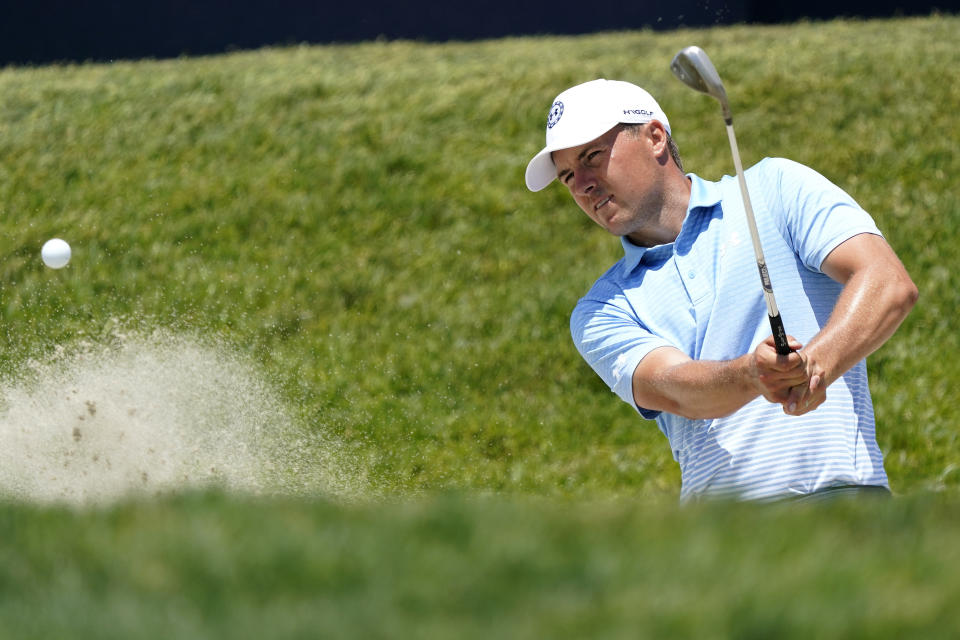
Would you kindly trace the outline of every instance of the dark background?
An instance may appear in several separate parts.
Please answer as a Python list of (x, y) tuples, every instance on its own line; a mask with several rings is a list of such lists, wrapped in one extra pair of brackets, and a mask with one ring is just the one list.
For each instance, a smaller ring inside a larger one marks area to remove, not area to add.
[(176, 57), (284, 44), (347, 42), (379, 38), (433, 41), (484, 39), (512, 35), (589, 33), (603, 30), (670, 29), (681, 27), (706, 27), (724, 24), (790, 22), (805, 18), (816, 20), (838, 17), (887, 17), (960, 12), (960, 0), (917, 1), (899, 0), (811, 0), (803, 3), (780, 0), (636, 0), (623, 4), (590, 0), (541, 0), (530, 4), (515, 0), (477, 0), (470, 2), (355, 0), (326, 1), (282, 0), (271, 2), (256, 0), (157, 0), (153, 2), (60, 0), (19, 1), (4, 0), (8, 5), (0, 10), (0, 64), (42, 64), (51, 62)]

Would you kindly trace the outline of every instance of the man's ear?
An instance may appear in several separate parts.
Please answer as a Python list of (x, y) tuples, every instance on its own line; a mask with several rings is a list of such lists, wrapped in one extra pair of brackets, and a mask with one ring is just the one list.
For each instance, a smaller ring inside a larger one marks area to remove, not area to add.
[(646, 134), (650, 142), (655, 155), (659, 160), (664, 161), (670, 160), (670, 153), (668, 141), (669, 136), (663, 124), (657, 120), (651, 120), (646, 127)]

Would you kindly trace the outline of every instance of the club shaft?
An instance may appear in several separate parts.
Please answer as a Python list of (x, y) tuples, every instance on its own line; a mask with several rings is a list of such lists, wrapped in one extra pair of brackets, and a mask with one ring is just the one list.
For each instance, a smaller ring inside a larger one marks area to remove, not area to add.
[(783, 355), (789, 354), (791, 350), (788, 345), (786, 335), (776, 302), (764, 256), (757, 226), (743, 170), (742, 164), (731, 117), (725, 117), (726, 128), (742, 197), (748, 225), (763, 289), (769, 318), (777, 352)]

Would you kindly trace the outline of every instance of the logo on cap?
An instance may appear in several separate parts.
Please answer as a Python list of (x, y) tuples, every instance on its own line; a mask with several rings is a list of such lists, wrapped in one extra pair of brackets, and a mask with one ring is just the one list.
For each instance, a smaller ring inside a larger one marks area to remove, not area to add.
[(561, 101), (556, 101), (552, 106), (548, 115), (547, 128), (549, 129), (556, 125), (562, 116), (565, 107)]

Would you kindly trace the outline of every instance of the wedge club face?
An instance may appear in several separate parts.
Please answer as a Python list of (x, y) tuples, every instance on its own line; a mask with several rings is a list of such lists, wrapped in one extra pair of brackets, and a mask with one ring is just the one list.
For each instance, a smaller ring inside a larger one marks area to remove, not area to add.
[(672, 71), (676, 77), (689, 87), (706, 94), (718, 100), (723, 110), (724, 119), (728, 122), (732, 122), (732, 115), (730, 111), (725, 90), (719, 75), (706, 53), (700, 48), (696, 46), (688, 46), (675, 55), (670, 65)]

